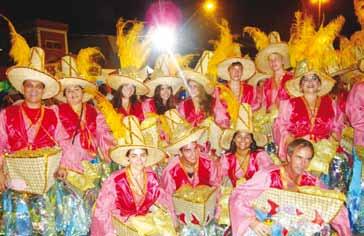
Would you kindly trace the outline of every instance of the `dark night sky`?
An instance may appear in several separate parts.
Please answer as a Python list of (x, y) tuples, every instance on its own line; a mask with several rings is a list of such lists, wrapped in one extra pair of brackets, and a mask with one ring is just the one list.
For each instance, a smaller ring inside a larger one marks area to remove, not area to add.
[[(151, 3), (155, 2), (155, 0), (71, 0), (52, 1), (33, 0), (29, 1), (1, 0), (0, 7), (0, 13), (7, 15), (16, 25), (38, 18), (59, 21), (69, 24), (70, 33), (86, 33), (115, 34), (115, 24), (118, 18), (122, 17), (126, 19), (139, 19), (144, 20), (145, 13)], [(294, 12), (300, 9), (313, 14), (317, 16), (317, 10), (308, 2), (311, 0), (218, 0), (217, 17), (225, 17), (230, 23), (234, 34), (241, 34), (241, 30), (243, 26), (252, 25), (257, 26), (266, 32), (276, 30), (280, 32), (282, 39), (287, 40), (289, 36), (289, 28), (292, 22)], [(217, 33), (210, 19), (203, 15), (201, 11), (196, 13), (179, 35), (179, 51), (183, 53), (186, 52), (199, 51), (208, 46), (207, 40), (217, 38)], [(344, 15), (346, 22), (342, 34), (349, 36), (360, 27), (356, 20), (354, 13), (352, 0), (330, 0), (329, 4), (323, 6), (326, 22), (340, 14)], [(183, 15), (184, 22), (202, 5), (202, 0), (173, 0), (181, 8)], [(253, 48), (250, 38), (245, 37), (241, 40), (246, 48)], [(4, 29), (0, 31), (2, 34), (6, 26), (3, 22), (0, 22), (0, 27)], [(8, 36), (1, 35), (0, 40)]]

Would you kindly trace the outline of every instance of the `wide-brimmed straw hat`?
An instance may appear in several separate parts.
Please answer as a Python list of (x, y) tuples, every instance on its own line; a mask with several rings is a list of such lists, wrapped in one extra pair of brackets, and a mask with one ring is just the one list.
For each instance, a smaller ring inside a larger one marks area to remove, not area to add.
[(232, 57), (234, 58), (229, 58), (225, 60), (218, 64), (218, 75), (221, 79), (229, 81), (231, 79), (230, 77), (229, 70), (230, 66), (234, 63), (241, 63), (243, 68), (242, 75), (240, 79), (243, 80), (247, 80), (253, 76), (256, 71), (255, 65), (253, 61), (250, 58), (246, 57), (247, 58), (239, 57)]
[(275, 31), (272, 31), (268, 36), (269, 41), (269, 45), (258, 52), (255, 59), (255, 63), (258, 70), (263, 73), (268, 74), (272, 74), (273, 72), (271, 68), (270, 69), (269, 61), (268, 59), (270, 55), (274, 53), (278, 54), (282, 56), (282, 60), (283, 66), (286, 69), (290, 67), (289, 52), (289, 51), (287, 43), (281, 41), (279, 33)]
[(166, 157), (166, 153), (162, 150), (157, 147), (152, 146), (147, 144), (141, 131), (139, 122), (137, 118), (133, 116), (128, 116), (123, 119), (123, 124), (127, 127), (128, 131), (126, 136), (123, 140), (119, 142), (118, 146), (110, 150), (110, 156), (113, 161), (123, 166), (128, 166), (129, 164), (128, 158), (126, 155), (129, 150), (134, 149), (145, 149), (148, 151), (148, 155), (147, 160), (145, 166), (151, 166), (159, 162)]
[(318, 94), (319, 96), (323, 96), (329, 93), (335, 85), (336, 81), (329, 76), (329, 75), (324, 72), (315, 69), (310, 67), (306, 60), (303, 60), (298, 63), (296, 68), (295, 70), (294, 79), (287, 81), (286, 85), (286, 89), (290, 96), (295, 97), (303, 96), (303, 93), (301, 89), (300, 82), (303, 76), (311, 74), (315, 74), (320, 78), (321, 82), (320, 91), (319, 89)]
[(36, 81), (40, 82), (44, 84), (44, 91), (42, 99), (46, 99), (51, 98), (58, 94), (60, 90), (60, 85), (58, 81), (50, 74), (46, 71), (45, 66), (45, 54), (43, 49), (38, 47), (34, 47), (30, 49), (30, 58), (28, 66), (15, 66), (11, 67), (7, 70), (6, 74), (10, 82), (15, 89), (21, 93), (23, 93), (23, 85), (24, 81), (29, 80)]
[(150, 97), (154, 96), (155, 88), (159, 85), (164, 85), (168, 86), (172, 88), (173, 94), (177, 93), (183, 84), (183, 83), (182, 79), (178, 77), (178, 67), (177, 69), (175, 63), (173, 60), (172, 56), (175, 56), (173, 55), (167, 54), (163, 54), (157, 58), (154, 68), (153, 72), (151, 75), (151, 80), (147, 81), (146, 85), (149, 89), (148, 97), (149, 96)]
[[(76, 60), (71, 56), (64, 56), (61, 60), (61, 73), (62, 79), (58, 80), (61, 85), (61, 89), (59, 93), (56, 97), (56, 99), (61, 100), (59, 101), (65, 102), (67, 101), (66, 97), (64, 95), (64, 91), (67, 87), (72, 86), (79, 86), (82, 88), (91, 88), (96, 89), (96, 85), (93, 83), (83, 78), (78, 72)], [(91, 94), (87, 93), (83, 93), (83, 97), (82, 102), (86, 102), (90, 100), (93, 96)]]

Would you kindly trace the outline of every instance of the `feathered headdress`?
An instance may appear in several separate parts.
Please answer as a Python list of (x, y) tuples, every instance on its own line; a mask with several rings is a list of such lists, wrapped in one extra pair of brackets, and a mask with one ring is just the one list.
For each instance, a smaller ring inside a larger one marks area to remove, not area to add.
[(250, 37), (254, 40), (257, 50), (259, 50), (259, 51), (265, 48), (269, 45), (269, 39), (266, 33), (262, 31), (259, 28), (255, 27), (248, 26), (243, 28), (243, 32), (249, 34)]
[(93, 47), (89, 47), (80, 50), (77, 56), (76, 62), (77, 64), (78, 73), (87, 80), (91, 82), (95, 82), (98, 75), (100, 75), (102, 69), (100, 64), (99, 63), (100, 59), (104, 60), (105, 59), (103, 54), (102, 53), (99, 49), (100, 48)]
[(30, 48), (27, 43), (23, 36), (22, 36), (16, 32), (15, 28), (11, 21), (5, 16), (1, 14), (0, 15), (5, 21), (7, 21), (10, 31), (11, 38), (11, 42), (12, 46), (9, 53), (10, 57), (13, 59), (17, 66), (28, 66), (30, 63)]

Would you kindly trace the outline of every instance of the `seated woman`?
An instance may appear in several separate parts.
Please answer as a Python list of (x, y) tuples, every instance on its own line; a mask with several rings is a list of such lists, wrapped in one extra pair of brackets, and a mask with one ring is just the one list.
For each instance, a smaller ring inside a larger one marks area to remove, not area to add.
[[(253, 206), (253, 201), (259, 197), (264, 191), (270, 188), (280, 189), (298, 192), (298, 186), (323, 186), (319, 179), (305, 171), (308, 167), (313, 157), (314, 152), (313, 145), (308, 141), (304, 139), (296, 139), (288, 145), (287, 156), (288, 163), (283, 166), (260, 170), (248, 181), (234, 189), (230, 197), (229, 206), (231, 214), (232, 231), (234, 236), (240, 236), (251, 230), (258, 235), (270, 235), (272, 230), (270, 226), (259, 221)], [(343, 206), (334, 219), (331, 221), (331, 225), (337, 232), (341, 236), (351, 235), (347, 209)]]
[(275, 141), (279, 146), (279, 156), (284, 159), (287, 144), (295, 138), (304, 138), (315, 142), (332, 137), (336, 140), (340, 140), (339, 139), (343, 125), (343, 115), (338, 108), (335, 102), (327, 95), (335, 84), (335, 80), (323, 73), (309, 68), (307, 62), (303, 61), (296, 67), (296, 78), (287, 82), (286, 87), (292, 98), (281, 104), (279, 115), (274, 125), (274, 135)]
[[(119, 146), (111, 151), (111, 157), (115, 162), (120, 164), (126, 168), (115, 172), (104, 182), (100, 193), (97, 200), (92, 220), (91, 230), (91, 234), (96, 236), (103, 235), (108, 236), (117, 234), (113, 221), (120, 222), (118, 223), (134, 229), (140, 236), (151, 231), (160, 235), (175, 235), (174, 227), (170, 217), (159, 204), (163, 203), (162, 199), (163, 192), (160, 188), (159, 181), (157, 176), (150, 167), (162, 160), (165, 156), (164, 152), (157, 148), (153, 148), (141, 143), (130, 143)], [(143, 224), (151, 221), (153, 222), (148, 231)], [(130, 131), (134, 134), (142, 134), (136, 128)], [(140, 139), (133, 139), (134, 142), (137, 140), (143, 140), (142, 135)], [(137, 120), (133, 123), (137, 126)], [(159, 210), (152, 210), (154, 208)]]

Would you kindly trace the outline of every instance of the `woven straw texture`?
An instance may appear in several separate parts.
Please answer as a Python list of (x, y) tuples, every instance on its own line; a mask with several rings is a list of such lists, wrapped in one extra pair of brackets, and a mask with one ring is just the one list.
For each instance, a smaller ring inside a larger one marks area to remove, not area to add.
[(61, 156), (61, 151), (55, 149), (52, 154), (38, 157), (16, 157), (16, 154), (6, 156), (5, 161), (5, 166), (11, 182), (19, 180), (26, 182), (26, 189), (13, 189), (21, 192), (25, 192), (35, 194), (42, 194), (46, 193), (49, 189), (55, 182), (54, 175), (55, 172), (58, 168)]
[(267, 212), (271, 211), (270, 210), (270, 206), (267, 201), (269, 200), (273, 201), (281, 207), (294, 207), (300, 210), (304, 214), (301, 216), (311, 221), (315, 219), (316, 211), (326, 223), (330, 223), (330, 222), (337, 214), (341, 207), (343, 203), (342, 201), (335, 199), (324, 197), (282, 190), (271, 188), (267, 190), (262, 194), (257, 199), (253, 201), (254, 208)]
[(197, 225), (192, 223), (192, 215), (196, 216), (195, 217), (199, 222), (201, 226), (207, 225), (209, 222), (214, 216), (216, 206), (217, 194), (216, 190), (213, 190), (209, 196), (204, 203), (197, 203), (188, 201), (182, 198), (177, 197), (173, 196), (173, 201), (175, 209), (176, 215), (185, 214), (185, 220), (187, 225), (191, 225), (195, 226)]

